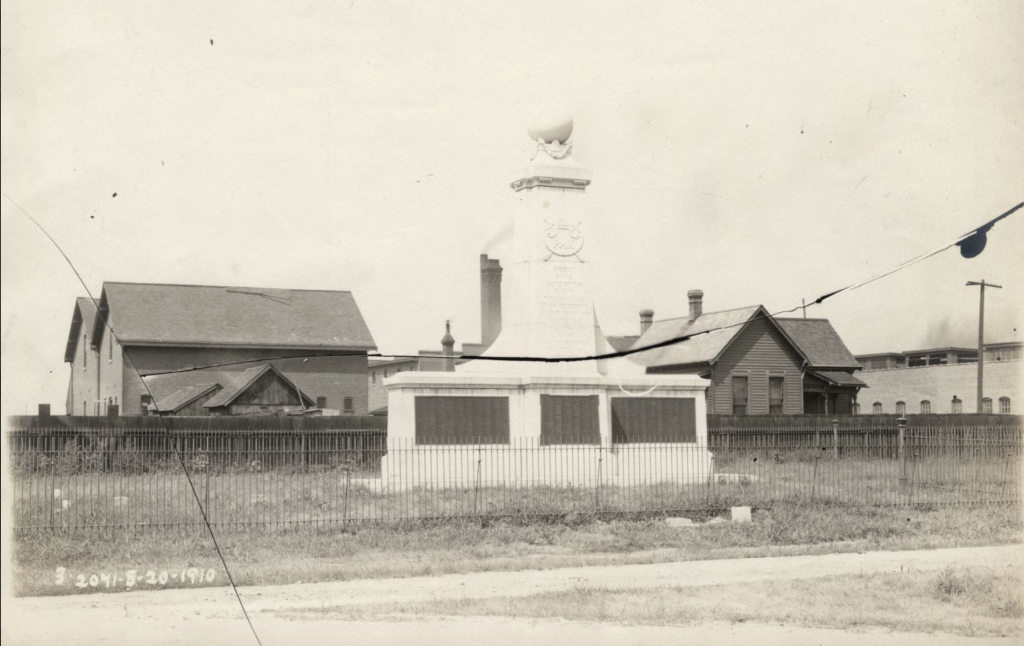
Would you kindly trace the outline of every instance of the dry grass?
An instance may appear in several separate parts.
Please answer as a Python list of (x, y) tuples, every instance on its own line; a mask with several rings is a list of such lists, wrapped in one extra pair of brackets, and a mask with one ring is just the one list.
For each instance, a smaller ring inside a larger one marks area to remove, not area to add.
[(760, 582), (692, 588), (681, 587), (650, 589), (612, 590), (585, 588), (521, 597), (497, 597), (481, 599), (443, 599), (417, 603), (383, 604), (283, 611), (287, 615), (316, 615), (359, 620), (408, 618), (421, 615), (518, 617), (606, 622), (634, 625), (683, 625), (710, 621), (771, 623), (837, 629), (879, 627), (904, 632), (938, 632), (977, 636), (1023, 635), (1022, 573), (1006, 568), (948, 568), (938, 573), (919, 571)]
[[(239, 532), (217, 531), (218, 540), (237, 584), (264, 585), (373, 578), (394, 578), (483, 571), (499, 571), (713, 559), (1006, 544), (1021, 542), (1022, 517), (1019, 506), (919, 509), (800, 506), (756, 512), (752, 524), (718, 523), (683, 529), (669, 528), (662, 519), (599, 521), (585, 515), (564, 516), (551, 523), (512, 517), (487, 524), (445, 521), (350, 525), (346, 531), (305, 528)], [(69, 574), (124, 572), (129, 569), (180, 572), (184, 567), (215, 568), (220, 573), (213, 585), (227, 584), (208, 535), (195, 531), (149, 531), (141, 532), (71, 532), (15, 537), (14, 590), (20, 596), (70, 594), (107, 591), (104, 587), (81, 589), (53, 584), (55, 568), (64, 566)], [(183, 587), (172, 579), (165, 587)]]
[[(581, 467), (581, 473), (557, 486), (524, 481), (518, 485), (419, 487), (407, 490), (388, 490), (380, 478), (360, 478), (343, 469), (265, 469), (261, 466), (220, 471), (193, 471), (194, 494), (181, 470), (169, 468), (141, 472), (102, 473), (86, 469), (16, 470), (12, 485), (14, 527), (39, 530), (94, 526), (186, 524), (200, 524), (197, 495), (211, 522), (217, 525), (342, 524), (352, 520), (384, 520), (468, 517), (483, 515), (525, 515), (725, 508), (738, 505), (769, 507), (782, 504), (824, 504), (993, 503), (1019, 500), (1020, 460), (1010, 456), (969, 458), (935, 457), (909, 461), (904, 480), (898, 461), (848, 455), (839, 461), (821, 458), (821, 452), (793, 451), (785, 453), (720, 452), (716, 459), (716, 477), (700, 483), (659, 482), (653, 473), (648, 481), (617, 483)], [(653, 451), (638, 453), (637, 459), (658, 457)]]

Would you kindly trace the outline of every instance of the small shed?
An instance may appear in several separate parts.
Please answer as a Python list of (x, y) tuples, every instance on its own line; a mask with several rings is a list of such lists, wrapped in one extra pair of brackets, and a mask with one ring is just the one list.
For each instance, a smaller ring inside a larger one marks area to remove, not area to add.
[(264, 364), (244, 371), (234, 378), (232, 382), (217, 393), (203, 404), (209, 415), (219, 416), (256, 415), (284, 415), (290, 412), (316, 408), (316, 402), (304, 393), (287, 377), (271, 364)]
[(203, 405), (223, 388), (219, 383), (208, 383), (187, 386), (178, 390), (156, 402), (149, 404), (148, 409), (150, 414), (162, 416), (205, 416), (209, 415), (208, 409)]

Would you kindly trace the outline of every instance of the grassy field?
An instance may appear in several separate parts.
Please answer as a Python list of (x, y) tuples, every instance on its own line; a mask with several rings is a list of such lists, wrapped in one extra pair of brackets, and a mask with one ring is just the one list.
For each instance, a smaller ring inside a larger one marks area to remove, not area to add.
[[(832, 506), (804, 504), (754, 512), (753, 524), (708, 523), (689, 528), (671, 528), (661, 519), (600, 521), (590, 514), (568, 514), (543, 522), (525, 516), (472, 522), (446, 521), (409, 521), (398, 523), (356, 523), (342, 529), (303, 527), (242, 531), (218, 530), (218, 541), (238, 585), (262, 585), (372, 578), (406, 577), (480, 571), (547, 569), (572, 566), (670, 562), (688, 560), (1007, 544), (1021, 542), (1022, 516), (1020, 506), (905, 508)], [(14, 590), (17, 595), (53, 595), (124, 591), (125, 584), (105, 584), (133, 569), (141, 575), (153, 570), (155, 583), (137, 585), (139, 589), (227, 585), (227, 579), (208, 535), (196, 529), (149, 529), (136, 531), (54, 531), (14, 537)], [(180, 575), (192, 568), (217, 574), (212, 581)], [(708, 521), (708, 515), (692, 515), (695, 521)], [(159, 572), (169, 572), (166, 581), (159, 582)], [(86, 586), (73, 585), (79, 574)], [(96, 574), (97, 586), (87, 583)]]
[(336, 607), (281, 611), (285, 615), (306, 617), (316, 615), (359, 620), (381, 620), (431, 616), (492, 616), (606, 622), (635, 625), (682, 625), (709, 622), (754, 622), (838, 629), (880, 627), (903, 632), (938, 632), (974, 636), (1024, 635), (1024, 604), (1021, 573), (1007, 568), (947, 568), (937, 573), (916, 571), (775, 581), (762, 581), (716, 586), (618, 590), (585, 588), (520, 597), (497, 597), (478, 599), (440, 599), (427, 602)]
[[(696, 485), (667, 482), (614, 482), (609, 476), (561, 485), (477, 487), (473, 486), (418, 488), (402, 491), (388, 490), (379, 478), (357, 477), (340, 470), (244, 470), (227, 473), (193, 472), (193, 484), (210, 521), (217, 526), (296, 524), (343, 524), (352, 520), (385, 520), (514, 515), (716, 509), (739, 505), (768, 507), (779, 504), (829, 503), (843, 505), (875, 504), (880, 505), (998, 502), (1020, 500), (1020, 463), (1008, 457), (976, 459), (933, 458), (908, 461), (904, 470), (897, 460), (845, 458), (836, 462), (812, 450), (777, 456), (766, 453), (731, 453), (716, 460), (716, 475)], [(145, 473), (18, 473), (13, 480), (13, 519), (15, 528), (49, 528), (202, 523), (199, 508), (182, 472), (169, 469)]]

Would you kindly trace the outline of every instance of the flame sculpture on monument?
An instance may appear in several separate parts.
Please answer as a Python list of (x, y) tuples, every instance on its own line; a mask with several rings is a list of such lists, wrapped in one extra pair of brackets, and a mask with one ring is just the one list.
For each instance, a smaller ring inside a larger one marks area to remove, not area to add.
[[(706, 481), (712, 465), (707, 443), (705, 394), (709, 381), (692, 375), (649, 375), (643, 366), (627, 358), (596, 358), (615, 353), (598, 324), (592, 296), (592, 250), (583, 257), (587, 189), (593, 174), (572, 156), (572, 119), (557, 119), (527, 130), (537, 149), (510, 185), (515, 199), (508, 201), (514, 231), (511, 256), (503, 258), (502, 331), (480, 358), (457, 365), (455, 372), (402, 372), (384, 381), (388, 392), (388, 454), (382, 461), (382, 480), (387, 487), (480, 485), (579, 484), (595, 478), (595, 487), (645, 479), (689, 483)], [(630, 451), (639, 449), (663, 453), (658, 472), (637, 472), (639, 461)], [(502, 459), (501, 446), (525, 450), (515, 462)], [(581, 445), (589, 457), (580, 463)]]

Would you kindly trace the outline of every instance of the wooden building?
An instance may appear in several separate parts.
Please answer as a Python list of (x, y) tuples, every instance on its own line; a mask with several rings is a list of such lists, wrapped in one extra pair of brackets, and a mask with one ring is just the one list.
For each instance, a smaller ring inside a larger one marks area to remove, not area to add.
[(248, 369), (235, 377), (233, 382), (207, 400), (202, 406), (208, 410), (210, 415), (281, 415), (291, 412), (298, 412), (317, 407), (315, 402), (306, 395), (287, 377), (270, 363)]
[(216, 383), (226, 390), (240, 374), (257, 365), (271, 364), (317, 403), (316, 408), (326, 414), (367, 415), (367, 353), (375, 349), (374, 341), (350, 291), (304, 290), (106, 282), (99, 299), (77, 298), (64, 357), (71, 369), (65, 410), (72, 415), (146, 415), (154, 402), (162, 415), (188, 406), (192, 415), (198, 405), (190, 388)]
[(711, 381), (706, 401), (709, 413), (742, 415), (815, 413), (824, 414), (853, 414), (858, 391), (865, 384), (852, 374), (861, 368), (829, 322), (824, 319), (777, 319), (760, 305), (715, 312), (703, 312), (702, 291), (689, 292), (690, 309), (689, 316), (651, 322), (652, 314), (648, 309), (641, 313), (643, 334), (630, 346), (639, 348), (690, 335), (687, 341), (631, 355), (652, 374), (697, 374)]
[(154, 403), (148, 405), (149, 414), (161, 416), (204, 416), (208, 414), (208, 409), (204, 407), (205, 403), (224, 387), (217, 383), (210, 383), (187, 386)]

